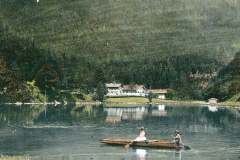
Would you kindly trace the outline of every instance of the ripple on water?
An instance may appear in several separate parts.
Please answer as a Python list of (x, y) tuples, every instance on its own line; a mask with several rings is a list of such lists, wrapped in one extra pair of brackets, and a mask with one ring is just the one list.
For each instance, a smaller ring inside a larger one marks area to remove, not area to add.
[(25, 126), (22, 128), (29, 129), (43, 129), (54, 128), (59, 129), (57, 128), (62, 129), (74, 128), (74, 126), (65, 126), (51, 125), (38, 125), (34, 126)]
[[(146, 108), (140, 118), (134, 119), (137, 114), (132, 111), (128, 113), (128, 109), (124, 111), (124, 120), (121, 119), (121, 115), (115, 114), (110, 116), (116, 116), (119, 121), (113, 124), (106, 123), (106, 113), (97, 107), (92, 109), (96, 114), (80, 114), (84, 117), (79, 116), (77, 117), (73, 114), (68, 114), (69, 109), (59, 106), (58, 109), (52, 108), (49, 112), (46, 110), (47, 114), (31, 115), (35, 111), (17, 109), (14, 113), (14, 109), (10, 110), (2, 108), (1, 113), (12, 126), (3, 125), (2, 129), (0, 129), (0, 148), (1, 152), (32, 155), (34, 160), (45, 159), (45, 160), (70, 159), (75, 160), (79, 159), (83, 160), (96, 159), (96, 160), (115, 159), (134, 160), (139, 159), (138, 154), (145, 157), (146, 160), (174, 160), (178, 159), (187, 160), (239, 160), (240, 150), (240, 127), (239, 119), (236, 118), (232, 111), (230, 112), (226, 109), (212, 113), (203, 107), (174, 107), (166, 106), (164, 115), (155, 113), (163, 113), (153, 109)], [(133, 149), (126, 150), (122, 147), (113, 147), (99, 144), (99, 139), (109, 137), (115, 137), (134, 138), (138, 135), (138, 126), (145, 126), (149, 139), (160, 139), (165, 138), (169, 139), (176, 129), (180, 129), (183, 134), (183, 139), (185, 143), (191, 147), (191, 150), (178, 152), (174, 150), (166, 150), (146, 149), (146, 152), (140, 152)], [(19, 126), (23, 123), (17, 123), (20, 121), (27, 125), (30, 118), (34, 118), (31, 122), (32, 126)], [(12, 112), (16, 115), (25, 115), (23, 117), (19, 116), (13, 117)], [(56, 114), (55, 109), (58, 112), (63, 112), (63, 114)], [(120, 113), (117, 108), (115, 113)], [(79, 110), (75, 112), (85, 112)], [(24, 118), (27, 115), (28, 119)], [(64, 117), (58, 116), (64, 115)]]

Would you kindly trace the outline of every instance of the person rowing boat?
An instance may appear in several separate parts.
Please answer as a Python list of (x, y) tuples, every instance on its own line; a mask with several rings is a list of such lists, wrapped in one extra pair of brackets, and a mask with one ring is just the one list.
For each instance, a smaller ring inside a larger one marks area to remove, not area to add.
[(142, 127), (140, 129), (139, 136), (133, 141), (137, 142), (146, 141), (147, 140), (146, 135), (145, 129), (146, 128)]
[(183, 143), (182, 141), (181, 134), (179, 130), (176, 130), (175, 133), (174, 141), (176, 145), (180, 147), (185, 145)]
[(182, 133), (178, 130), (175, 131), (175, 136), (173, 141), (175, 144), (177, 148), (182, 149), (188, 150), (191, 149), (190, 147), (184, 144), (182, 140), (181, 134)]
[(142, 147), (150, 148), (165, 149), (172, 149), (181, 150), (181, 149), (185, 150), (189, 150), (190, 148), (190, 147), (185, 145), (181, 147), (177, 146), (172, 140), (168, 140), (164, 139), (160, 140), (149, 140), (148, 138), (147, 142), (144, 141), (136, 142), (130, 139), (120, 138), (107, 138), (105, 139), (101, 139), (100, 142), (104, 144), (118, 146), (124, 146), (126, 150), (127, 149), (131, 146), (132, 147), (137, 147), (135, 148)]
[(147, 141), (145, 129), (144, 127), (141, 127), (140, 130), (138, 137), (134, 139), (134, 140), (127, 144), (126, 144), (124, 148), (127, 149), (128, 149), (130, 145), (131, 145), (135, 142), (146, 142), (147, 144)]

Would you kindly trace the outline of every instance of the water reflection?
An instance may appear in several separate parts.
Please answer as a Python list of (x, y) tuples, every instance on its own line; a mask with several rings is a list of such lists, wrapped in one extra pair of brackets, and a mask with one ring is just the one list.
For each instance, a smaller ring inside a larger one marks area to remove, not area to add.
[(151, 112), (150, 111), (150, 116), (157, 117), (162, 117), (167, 116), (167, 112), (165, 108), (165, 105), (158, 105), (155, 109), (154, 106), (152, 110), (150, 110)]
[(146, 116), (148, 113), (147, 109), (144, 107), (134, 107), (128, 108), (126, 107), (122, 108), (118, 107), (116, 108), (112, 107), (114, 108), (104, 108), (104, 111), (107, 112), (106, 122), (111, 123), (121, 122), (123, 120), (142, 120), (145, 114)]
[(140, 148), (142, 149), (133, 149), (133, 154), (130, 154), (129, 152), (125, 155), (123, 159), (126, 160), (150, 160), (155, 159), (170, 160), (168, 159), (176, 160), (180, 160), (184, 159), (182, 155), (183, 151), (179, 150), (179, 151), (172, 150), (174, 151), (164, 150), (156, 150), (146, 149)]
[(147, 155), (147, 151), (144, 149), (136, 149), (137, 160), (146, 160)]
[(211, 112), (217, 112), (218, 110), (217, 106), (208, 105), (208, 110)]
[(31, 160), (31, 157), (27, 156), (5, 156), (1, 155), (0, 158), (0, 160)]
[(46, 109), (44, 106), (34, 105), (36, 106), (19, 106), (13, 105), (1, 106), (0, 104), (0, 126), (6, 126), (10, 125), (17, 126), (29, 125), (34, 124), (34, 120), (38, 118), (42, 112)]
[(176, 151), (175, 154), (175, 160), (182, 160), (182, 151)]
[(195, 108), (197, 107), (172, 107), (163, 105), (153, 106), (120, 107), (113, 107), (93, 106), (89, 105), (77, 107), (75, 106), (60, 106), (56, 107), (50, 106), (11, 106), (0, 106), (0, 127), (7, 126), (30, 126), (44, 124), (73, 125), (77, 125), (87, 123), (93, 123), (101, 125), (104, 125), (104, 123), (120, 123), (123, 121), (127, 122), (142, 121), (146, 123), (159, 122), (164, 122), (173, 125), (177, 126), (182, 125), (187, 126), (193, 131), (197, 131), (197, 128), (201, 130), (204, 128), (217, 128), (220, 126), (228, 126), (228, 128), (234, 124), (240, 117), (239, 111), (229, 109), (221, 108), (216, 108), (212, 106)]
[(161, 105), (157, 106), (153, 106), (131, 107), (110, 107), (104, 108), (104, 110), (107, 114), (106, 121), (108, 123), (117, 123), (125, 120), (130, 121), (139, 121), (145, 119), (143, 118), (149, 116), (156, 117), (160, 117), (167, 116), (167, 112), (165, 109), (165, 105)]
[[(150, 139), (170, 138), (176, 128), (181, 129), (183, 133), (184, 142), (194, 150), (186, 152), (144, 150), (138, 148), (128, 151), (131, 153), (124, 159), (163, 159), (179, 159), (194, 159), (198, 160), (203, 159), (212, 159), (216, 160), (223, 159), (235, 159), (239, 156), (240, 152), (239, 148), (240, 144), (240, 112), (233, 109), (219, 108), (216, 111), (207, 107), (175, 107), (162, 105), (138, 106), (129, 108), (125, 107), (83, 106), (24, 106), (0, 106), (0, 150), (2, 154), (19, 155), (23, 154), (30, 155), (35, 159), (72, 159), (96, 159), (100, 160), (109, 159), (121, 159), (126, 156), (126, 151), (121, 147), (101, 146), (98, 139), (109, 137), (119, 137), (134, 138), (137, 132), (136, 128), (140, 125), (144, 125), (147, 129), (148, 135)], [(215, 155), (216, 151), (220, 154)]]

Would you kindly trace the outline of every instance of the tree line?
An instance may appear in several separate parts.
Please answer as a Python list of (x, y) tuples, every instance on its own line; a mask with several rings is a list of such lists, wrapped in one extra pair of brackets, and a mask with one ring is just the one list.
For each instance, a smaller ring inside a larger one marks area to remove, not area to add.
[[(10, 101), (35, 101), (36, 99), (40, 101), (47, 100), (43, 98), (46, 93), (48, 100), (61, 100), (64, 98), (74, 100), (71, 95), (63, 97), (60, 90), (69, 90), (78, 89), (84, 94), (91, 94), (96, 99), (100, 100), (103, 98), (96, 95), (106, 94), (104, 83), (113, 81), (125, 84), (143, 84), (148, 88), (167, 88), (172, 90), (169, 95), (169, 98), (191, 99), (206, 99), (212, 96), (217, 97), (221, 96), (212, 93), (216, 92), (208, 88), (209, 84), (217, 83), (216, 81), (212, 81), (212, 77), (204, 78), (204, 76), (195, 78), (190, 76), (196, 73), (201, 74), (211, 74), (219, 71), (220, 68), (225, 68), (219, 72), (219, 76), (214, 78), (221, 79), (221, 75), (228, 74), (235, 75), (234, 71), (236, 66), (230, 68), (231, 64), (226, 67), (218, 62), (214, 57), (205, 56), (201, 54), (187, 54), (181, 55), (177, 54), (176, 56), (171, 55), (167, 56), (157, 55), (150, 56), (146, 53), (144, 57), (139, 58), (138, 56), (128, 57), (127, 58), (121, 57), (109, 59), (99, 58), (93, 57), (85, 57), (78, 53), (69, 55), (68, 53), (56, 54), (53, 50), (40, 48), (33, 39), (25, 38), (20, 38), (12, 33), (7, 25), (1, 24), (0, 27), (0, 78), (1, 84), (0, 96), (1, 100)], [(235, 64), (240, 62), (231, 62)], [(81, 96), (79, 97), (85, 99)]]

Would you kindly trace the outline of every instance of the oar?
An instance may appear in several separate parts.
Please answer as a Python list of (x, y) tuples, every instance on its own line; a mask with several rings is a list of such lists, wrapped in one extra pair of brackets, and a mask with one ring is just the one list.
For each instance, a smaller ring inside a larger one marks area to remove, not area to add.
[(131, 146), (129, 145), (132, 145), (134, 141), (131, 141), (131, 142), (125, 145), (124, 148), (127, 149)]
[(191, 150), (191, 148), (189, 146), (185, 145), (184, 146), (184, 150)]

